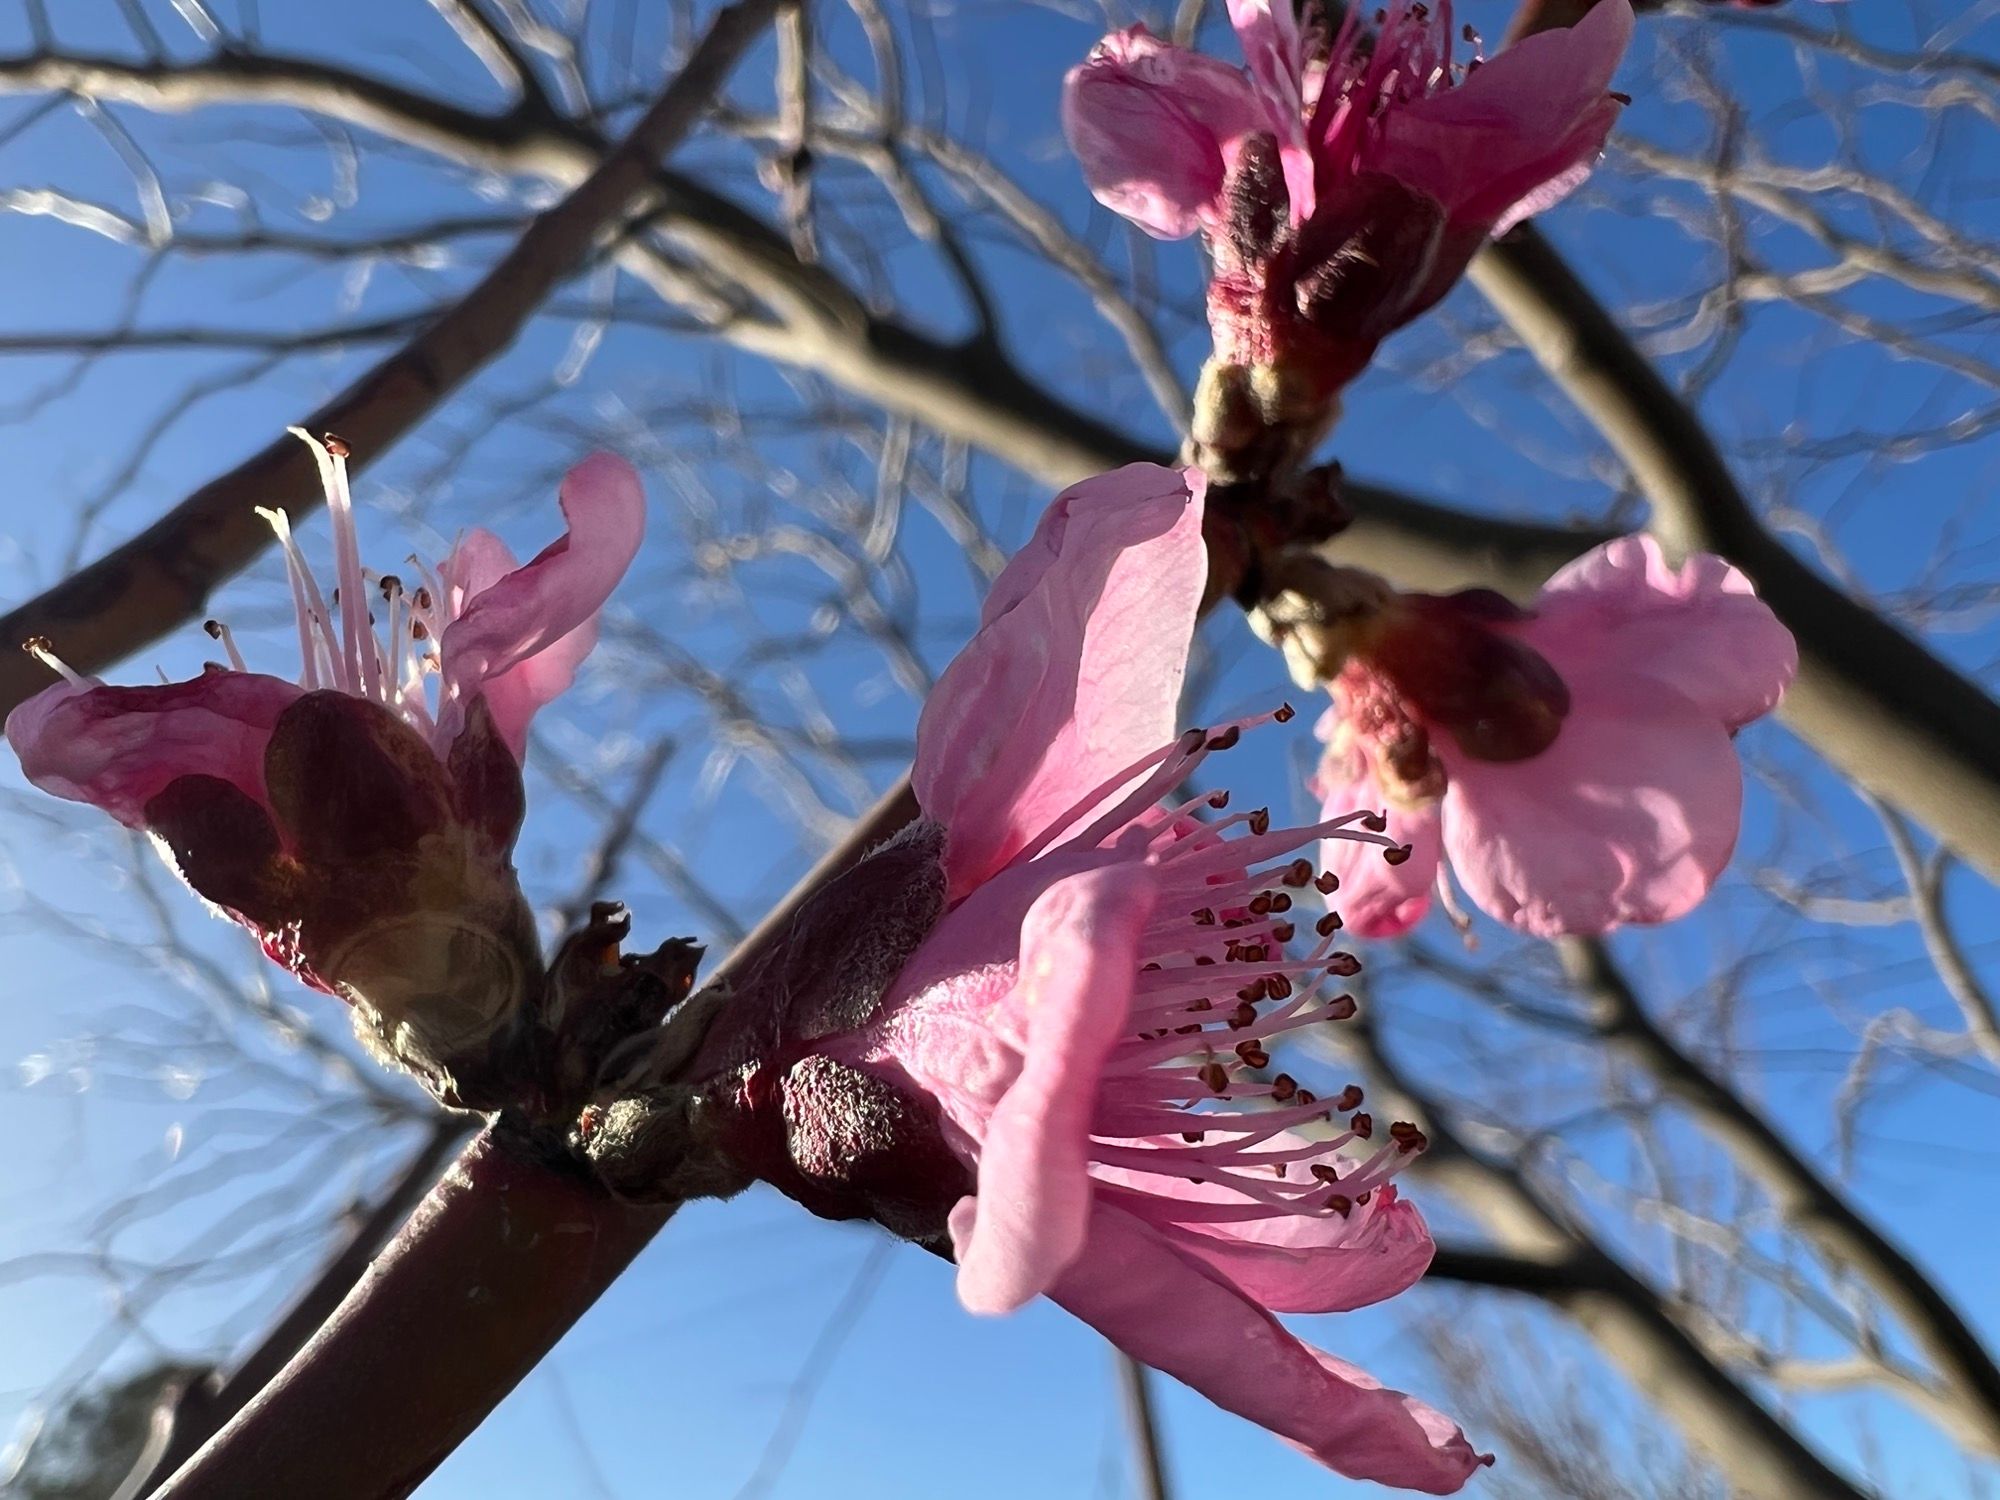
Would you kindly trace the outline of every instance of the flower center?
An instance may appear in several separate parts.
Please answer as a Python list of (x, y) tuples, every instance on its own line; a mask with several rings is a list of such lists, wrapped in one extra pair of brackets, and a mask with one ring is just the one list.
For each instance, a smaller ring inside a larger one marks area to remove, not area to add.
[[(259, 507), (258, 514), (270, 524), (284, 553), (293, 598), (302, 665), (299, 682), (307, 690), (335, 690), (381, 704), (428, 737), (435, 731), (436, 717), (428, 699), (427, 682), (438, 671), (434, 643), (450, 620), (452, 600), (429, 567), (413, 556), (409, 559), (422, 581), (409, 591), (400, 577), (366, 569), (360, 560), (356, 522), (347, 471), (348, 446), (330, 433), (322, 442), (297, 427), (289, 429), (312, 449), (325, 489), (335, 552), (336, 584), (329, 602), (300, 552), (284, 511)], [(212, 620), (204, 627), (225, 646), (234, 670), (248, 670), (226, 626)]]
[[(1274, 830), (1267, 808), (1206, 822), (1199, 815), (1227, 807), (1227, 791), (1210, 792), (1160, 812), (1157, 804), (1211, 754), (1235, 746), (1245, 729), (1294, 716), (1289, 705), (1270, 715), (1186, 734), (1098, 788), (1016, 858), (1033, 859), (1120, 786), (1141, 777), (1128, 793), (1062, 844), (1080, 848), (1129, 846), (1141, 851), (1162, 885), (1154, 919), (1143, 935), (1132, 1009), (1134, 1032), (1115, 1049), (1102, 1081), (1091, 1150), (1108, 1190), (1146, 1201), (1145, 1177), (1169, 1177), (1221, 1189), (1210, 1202), (1174, 1201), (1174, 1216), (1223, 1222), (1297, 1214), (1347, 1216), (1385, 1185), (1427, 1142), (1414, 1125), (1394, 1123), (1379, 1146), (1358, 1085), (1324, 1101), (1283, 1072), (1269, 1075), (1271, 1038), (1351, 1019), (1358, 1004), (1345, 990), (1328, 995), (1326, 981), (1358, 974), (1360, 961), (1334, 944), (1342, 919), (1329, 911), (1314, 923), (1314, 944), (1302, 958), (1286, 951), (1298, 934), (1295, 892), (1333, 893), (1339, 880), (1294, 852), (1327, 837), (1376, 845), (1391, 863), (1409, 855), (1368, 809), (1309, 826)], [(1330, 1135), (1308, 1141), (1286, 1134), (1299, 1127), (1330, 1124), (1347, 1116)]]

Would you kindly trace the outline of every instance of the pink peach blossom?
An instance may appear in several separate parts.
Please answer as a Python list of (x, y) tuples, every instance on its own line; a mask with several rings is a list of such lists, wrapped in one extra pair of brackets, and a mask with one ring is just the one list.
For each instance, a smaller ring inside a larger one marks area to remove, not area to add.
[[(1342, 912), (1359, 937), (1396, 936), (1420, 920), (1443, 865), (1490, 916), (1540, 936), (1601, 933), (1622, 924), (1668, 922), (1698, 905), (1728, 863), (1739, 831), (1742, 787), (1732, 735), (1774, 707), (1797, 667), (1794, 641), (1738, 569), (1701, 553), (1674, 568), (1651, 537), (1635, 536), (1604, 544), (1557, 572), (1522, 618), (1482, 618), (1477, 628), (1528, 649), (1559, 677), (1567, 704), (1552, 738), (1532, 754), (1499, 756), (1469, 750), (1464, 729), (1413, 704), (1410, 682), (1388, 679), (1363, 651), (1332, 683), (1336, 707), (1321, 726), (1328, 748), (1316, 785), (1329, 808), (1382, 807), (1388, 832), (1412, 851), (1401, 866), (1356, 857), (1348, 845), (1328, 845), (1327, 864), (1342, 879)], [(1383, 712), (1356, 710), (1379, 696), (1395, 699), (1428, 746), (1435, 782), (1411, 795), (1407, 768), (1391, 774), (1383, 757)]]
[(560, 495), (570, 531), (521, 567), (490, 532), (470, 531), (438, 570), (410, 583), (362, 568), (342, 446), (311, 441), (327, 490), (336, 562), (332, 602), (305, 565), (282, 511), (266, 511), (285, 555), (303, 664), (296, 682), (250, 670), (227, 626), (208, 622), (229, 660), (185, 681), (152, 686), (109, 686), (71, 672), (44, 642), (32, 647), (62, 678), (8, 715), (4, 733), (30, 782), (148, 833), (195, 892), (258, 936), (270, 954), (310, 984), (348, 999), (396, 1059), (416, 1067), (419, 1030), (432, 1061), (481, 1039), (523, 996), (540, 964), (532, 924), (509, 863), (524, 808), (519, 764), (532, 714), (566, 687), (595, 638), (597, 611), (634, 556), (644, 527), (644, 500), (637, 476), (622, 460), (599, 454), (569, 472)]
[[(1353, 1000), (1319, 993), (1324, 976), (1356, 972), (1323, 917), (1320, 941), (1302, 957), (1285, 952), (1315, 870), (1295, 852), (1317, 837), (1382, 853), (1388, 839), (1355, 828), (1359, 813), (1280, 831), (1261, 810), (1206, 821), (1221, 794), (1162, 809), (1160, 800), (1257, 720), (1171, 737), (1170, 726), (1205, 575), (1201, 476), (1137, 464), (1066, 491), (992, 589), (978, 634), (944, 674), (921, 716), (914, 783), (925, 819), (858, 867), (799, 928), (813, 961), (744, 980), (744, 994), (767, 988), (785, 1013), (754, 1037), (710, 1038), (716, 1057), (742, 1060), (722, 1078), (718, 1109), (739, 1160), (821, 1214), (869, 1217), (956, 1254), (960, 1300), (977, 1313), (1003, 1313), (1045, 1294), (1136, 1355), (1344, 1473), (1434, 1493), (1454, 1493), (1484, 1460), (1447, 1418), (1294, 1338), (1273, 1312), (1349, 1310), (1404, 1291), (1430, 1263), (1432, 1240), (1391, 1180), (1425, 1143), (1413, 1126), (1374, 1127), (1355, 1090), (1318, 1100), (1284, 1074), (1262, 1081), (1270, 1039), (1351, 1016)], [(889, 963), (847, 938), (868, 921), (904, 934)]]
[(1248, 67), (1241, 71), (1133, 28), (1107, 36), (1066, 80), (1065, 130), (1095, 197), (1151, 234), (1172, 239), (1203, 231), (1214, 257), (1209, 314), (1220, 358), (1247, 364), (1292, 356), (1333, 364), (1332, 384), (1352, 377), (1381, 338), (1437, 301), (1455, 282), (1481, 241), (1560, 201), (1587, 176), (1620, 111), (1608, 84), (1630, 41), (1633, 19), (1628, 0), (1601, 0), (1573, 26), (1530, 35), (1490, 60), (1457, 61), (1453, 6), (1396, 0), (1371, 32), (1353, 7), (1335, 30), (1319, 18), (1302, 29), (1289, 0), (1231, 0), (1229, 11)]

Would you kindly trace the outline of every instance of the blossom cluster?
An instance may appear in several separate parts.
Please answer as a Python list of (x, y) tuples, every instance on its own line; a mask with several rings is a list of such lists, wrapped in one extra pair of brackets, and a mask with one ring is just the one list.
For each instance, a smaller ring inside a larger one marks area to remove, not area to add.
[(208, 624), (225, 657), (187, 681), (120, 688), (82, 677), (36, 640), (57, 680), (8, 716), (4, 732), (30, 782), (149, 834), (187, 885), (305, 983), (346, 1001), (366, 1042), (454, 1107), (518, 1110), (529, 1087), (520, 1039), (562, 1025), (593, 1037), (553, 1096), (576, 1101), (562, 1142), (618, 1192), (726, 1192), (761, 1178), (826, 1217), (864, 1217), (952, 1257), (966, 1308), (1000, 1314), (1046, 1294), (1132, 1353), (1348, 1476), (1450, 1494), (1490, 1460), (1445, 1416), (1296, 1337), (1278, 1315), (1348, 1311), (1397, 1295), (1424, 1274), (1435, 1247), (1399, 1176), (1429, 1144), (1417, 1123), (1376, 1115), (1356, 1083), (1316, 1093), (1280, 1066), (1285, 1045), (1351, 1021), (1361, 957), (1343, 944), (1404, 934), (1436, 903), (1549, 937), (1676, 919), (1703, 899), (1730, 860), (1742, 815), (1735, 733), (1774, 708), (1797, 666), (1793, 641), (1741, 572), (1714, 556), (1671, 558), (1648, 536), (1608, 539), (1557, 572), (1535, 598), (1410, 592), (1302, 547), (1260, 558), (1251, 622), (1328, 707), (1318, 718), (1317, 821), (1294, 826), (1190, 784), (1249, 733), (1280, 734), (1291, 707), (1186, 730), (1176, 719), (1193, 634), (1212, 580), (1204, 523), (1212, 488), (1281, 487), (1338, 411), (1338, 396), (1388, 335), (1443, 297), (1485, 239), (1561, 199), (1587, 174), (1623, 104), (1608, 88), (1633, 26), (1628, 0), (1601, 0), (1487, 58), (1454, 30), (1450, 0), (1298, 17), (1287, 0), (1229, 0), (1243, 68), (1126, 29), (1105, 38), (1067, 80), (1064, 123), (1093, 193), (1151, 235), (1203, 237), (1213, 345), (1188, 468), (1136, 464), (1065, 490), (990, 589), (977, 630), (923, 705), (911, 778), (919, 819), (817, 892), (732, 988), (661, 1019), (687, 986), (695, 950), (679, 947), (625, 1010), (595, 992), (626, 919), (606, 911), (548, 968), (510, 861), (525, 811), (521, 766), (531, 716), (570, 684), (643, 537), (646, 498), (634, 470), (599, 454), (563, 481), (567, 533), (525, 565), (475, 529), (437, 566), (385, 574), (362, 565), (343, 444), (312, 439), (333, 530), (334, 586), (323, 591), (281, 511), (267, 512), (286, 562), (301, 663), (293, 679), (251, 669), (226, 625)]

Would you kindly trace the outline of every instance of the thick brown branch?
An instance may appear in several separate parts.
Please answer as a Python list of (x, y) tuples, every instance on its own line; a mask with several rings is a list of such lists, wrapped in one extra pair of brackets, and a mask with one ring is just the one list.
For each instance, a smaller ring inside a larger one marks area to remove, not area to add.
[(364, 1274), (372, 1260), (435, 1183), (442, 1168), (474, 1128), (471, 1117), (457, 1116), (436, 1119), (422, 1145), (364, 1217), (347, 1231), (344, 1242), (253, 1349), (215, 1385), (203, 1380), (182, 1392), (164, 1424), (165, 1440), (156, 1452), (149, 1451), (112, 1500), (144, 1496), (174, 1472), (271, 1381), (316, 1332)]
[(1990, 879), (2000, 875), (2000, 703), (1870, 608), (1823, 579), (1783, 547), (1760, 523), (1704, 426), (1553, 249), (1530, 229), (1488, 247), (1474, 263), (1472, 277), (1534, 355), (1625, 461), (1653, 506), (1651, 527), (1670, 548), (1716, 551), (1741, 567), (1799, 639), (1800, 673), (1783, 706), (1783, 717), (1834, 765), (1882, 799), (1909, 812)]
[(471, 1144), (327, 1323), (244, 1410), (156, 1494), (163, 1500), (226, 1500), (279, 1495), (305, 1500), (388, 1500), (409, 1494), (546, 1352), (647, 1243), (671, 1210), (621, 1205), (584, 1180), (526, 1159), (488, 1132)]

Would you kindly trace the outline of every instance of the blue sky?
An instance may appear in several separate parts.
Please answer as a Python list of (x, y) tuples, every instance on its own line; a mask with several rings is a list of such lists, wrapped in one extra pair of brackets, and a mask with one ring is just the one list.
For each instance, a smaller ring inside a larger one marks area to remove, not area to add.
[[(495, 1495), (728, 1496), (753, 1479), (808, 1370), (818, 1381), (772, 1496), (1129, 1494), (1108, 1353), (1095, 1336), (1049, 1306), (990, 1322), (960, 1312), (944, 1265), (755, 1190), (733, 1204), (692, 1206), (422, 1493), (436, 1500)], [(146, 894), (92, 821), (29, 797), (0, 766), (0, 1059), (20, 1064), (0, 1104), (0, 1260), (101, 1241), (106, 1205), (151, 1188), (160, 1202), (112, 1235), (125, 1269), (196, 1258), (214, 1269), (125, 1314), (115, 1352), (86, 1341), (117, 1314), (101, 1276), (68, 1263), (0, 1282), (0, 1424), (102, 1354), (118, 1363), (245, 1338), (311, 1263), (318, 1239), (291, 1231), (379, 1178), (409, 1132), (357, 1154), (353, 1134), (371, 1108), (326, 1056), (226, 1017), (202, 973), (154, 946)], [(475, 519), (530, 551), (554, 533), (553, 481), (580, 427), (616, 442), (646, 466), (656, 515), (601, 661), (546, 733), (615, 796), (645, 741), (670, 735), (682, 746), (647, 814), (746, 924), (814, 851), (762, 772), (640, 637), (654, 631), (797, 727), (825, 720), (875, 747), (811, 782), (830, 810), (848, 813), (895, 773), (919, 700), (851, 628), (780, 664), (744, 658), (744, 635), (812, 637), (829, 587), (806, 563), (761, 564), (744, 594), (703, 566), (702, 541), (767, 521), (769, 477), (733, 464), (700, 407), (724, 388), (758, 411), (809, 402), (790, 377), (701, 341), (615, 326), (591, 349), (587, 320), (552, 316), (361, 485), (371, 556), (438, 551)], [(261, 372), (244, 352), (144, 354), (96, 365), (71, 387), (57, 357), (0, 359), (0, 416), (55, 391), (0, 433), (0, 602), (28, 596), (80, 551), (100, 551), (334, 390), (373, 354), (347, 346)], [(1870, 451), (1805, 464), (1802, 446), (1830, 434), (1896, 431), (1962, 399), (1929, 370), (1835, 345), (1802, 314), (1761, 317), (1707, 401), (1753, 490), (1826, 522), (1863, 588), (1900, 588), (1950, 539), (1940, 578), (1969, 585), (1994, 575), (1993, 444), (1968, 442), (1903, 465)], [(1333, 450), (1355, 471), (1496, 513), (1561, 517), (1601, 508), (1608, 472), (1578, 421), (1509, 362), (1437, 391), (1428, 375), (1484, 324), (1469, 294), (1394, 344), (1354, 396)], [(132, 290), (141, 326), (307, 327), (418, 308), (468, 281), (467, 263), (377, 268), (366, 281), (289, 256), (173, 259), (141, 285), (134, 251), (47, 219), (0, 215), (0, 332), (109, 327)], [(505, 207), (518, 186), (442, 174), (423, 161), (370, 153), (350, 202), (340, 150), (293, 123), (238, 109), (162, 121), (115, 111), (150, 147), (184, 230), (226, 232), (241, 211), (228, 184), (247, 184), (273, 227), (334, 236)], [(1005, 164), (1114, 259), (1136, 253), (1163, 286), (1182, 374), (1200, 362), (1193, 247), (1136, 244), (1087, 201), (1053, 125), (1060, 77), (1100, 26), (1053, 8), (978, 4), (940, 19), (942, 119), (986, 135)], [(1767, 1108), (1810, 1151), (1830, 1150), (1826, 1106), (1866, 1018), (1903, 1004), (1940, 1023), (1950, 1013), (1906, 925), (1842, 933), (1805, 925), (1742, 986), (1735, 1043), (1755, 1056)], [(1902, 1068), (1870, 1107), (1856, 1190), (1990, 1333), (2000, 1334), (2000, 1298), (1990, 1281), (1993, 1092)], [(990, 235), (976, 242), (1025, 365), (1091, 409), (1166, 444), (1170, 433), (1078, 291)], [(1878, 825), (1773, 727), (1745, 735), (1754, 791), (1739, 870), (1855, 860), (1856, 880), (1884, 880)], [(1698, 276), (1699, 246), (1662, 215), (1654, 187), (1610, 170), (1545, 226), (1617, 302), (1667, 305)], [(493, 105), (499, 100), (421, 0), (353, 0), (331, 31), (319, 7), (264, 0), (266, 40)], [(1577, 1060), (1413, 978), (1395, 992), (1395, 1024), (1408, 1060), (1433, 1069), (1516, 1068), (1526, 1118), (1558, 1118), (1578, 1086)], [(1282, 1485), (1305, 1495), (1363, 1494), (1176, 1387), (1160, 1389), (1172, 1468), (1186, 1496)], [(142, 212), (110, 136), (67, 114), (27, 124), (21, 100), (0, 100), (0, 190), (53, 184)], [(1806, 1420), (1833, 1454), (1883, 1464), (1899, 1498), (1966, 1494), (1961, 1468), (1921, 1425), (1877, 1401), (1825, 1398)], [(1662, 1005), (1699, 1002), (1714, 954), (1774, 930), (1771, 898), (1737, 877), (1697, 920), (1619, 946)], [(975, 579), (936, 518), (912, 511), (891, 596), (933, 672), (963, 637), (976, 608)], [(1857, 146), (1890, 177), (1922, 184), (1975, 234), (2000, 232), (1962, 121), (1924, 138), (1893, 113), (1870, 112)], [(1831, 141), (1781, 48), (1739, 36), (1722, 60), (1773, 152), (1812, 162)], [(1440, 1389), (1399, 1310), (1298, 1321), (1303, 1334), (1419, 1393)], [(521, 868), (538, 901), (571, 893), (596, 824), (540, 776)], [(1309, 714), (1238, 751), (1228, 778), (1246, 794), (1298, 811)], [(1636, 133), (1694, 148), (1700, 134), (1648, 32), (1626, 75)], [(1223, 668), (1209, 708), (1260, 706), (1289, 692), (1279, 665), (1229, 619), (1209, 631)], [(266, 565), (229, 587), (216, 609), (242, 626), (255, 660), (288, 671), (278, 575)], [(1047, 495), (986, 460), (972, 461), (971, 500), (1003, 547), (1022, 538)], [(770, 472), (872, 486), (867, 457), (811, 435), (759, 438)], [(637, 861), (616, 885), (650, 936), (714, 933)], [(905, 244), (883, 272), (943, 332), (966, 326), (946, 279)], [(264, 982), (246, 945), (184, 903), (174, 920), (227, 981)], [(123, 49), (114, 4), (58, 5), (66, 41)], [(221, 387), (167, 429), (134, 474), (121, 458), (189, 380)], [(123, 669), (132, 678), (192, 670), (211, 643), (187, 630)], [(1631, 1148), (1613, 1128), (1574, 1130), (1578, 1170), (1628, 1171)], [(272, 979), (253, 997), (336, 1039), (340, 1020)], [(1950, 889), (1965, 932), (1991, 933), (2000, 903), (1962, 874)], [(507, 407), (588, 348), (566, 393), (509, 418)], [(689, 152), (756, 199), (739, 150), (705, 142)], [(1974, 671), (1994, 658), (1992, 632), (1968, 629), (1940, 645)], [(1487, 0), (1460, 9), (1489, 36), (1503, 30), (1505, 8)], [(1408, 1300), (1419, 1314), (1451, 1314), (1454, 1293), (1424, 1287)], [(179, 54), (196, 50), (167, 5), (151, 6)], [(0, 14), (0, 55), (26, 45), (20, 18)], [(1757, 249), (1780, 266), (1806, 253), (1779, 236)], [(121, 962), (80, 929), (98, 924), (128, 952)], [(595, 306), (606, 290), (591, 281), (562, 300)], [(1853, 16), (1898, 43), (1900, 19)], [(759, 98), (760, 53), (737, 97)], [(215, 1225), (256, 1226), (226, 1245)]]

